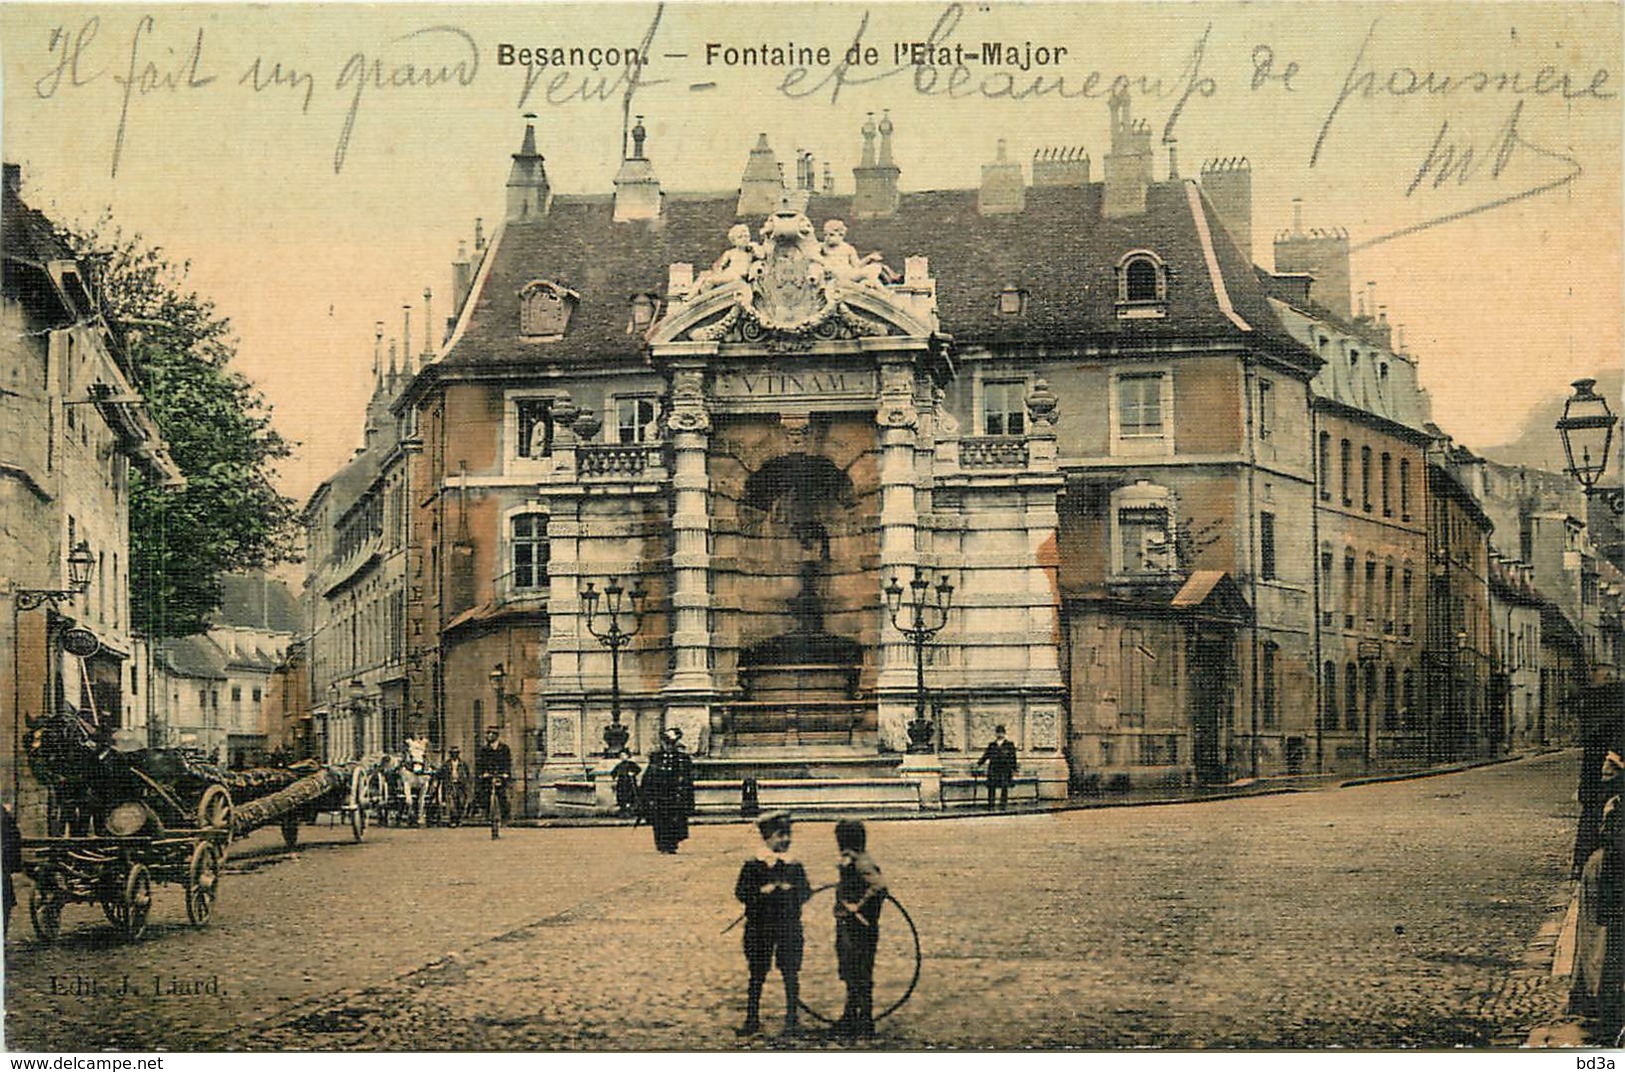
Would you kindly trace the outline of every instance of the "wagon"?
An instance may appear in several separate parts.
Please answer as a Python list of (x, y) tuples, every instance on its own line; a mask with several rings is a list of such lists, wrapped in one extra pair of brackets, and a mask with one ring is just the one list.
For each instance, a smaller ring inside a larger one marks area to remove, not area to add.
[(116, 752), (95, 737), (94, 728), (70, 711), (30, 728), (28, 747), (30, 764), (42, 782), (53, 790), (49, 837), (23, 839), (24, 870), (35, 883), (29, 910), (38, 937), (47, 943), (57, 937), (64, 905), (95, 902), (126, 938), (137, 939), (145, 929), (155, 884), (182, 884), (189, 920), (200, 927), (212, 914), (222, 866), (232, 839), (263, 826), (279, 823), (290, 846), (296, 842), (299, 822), (324, 810), (344, 815), (357, 841), (365, 834), (365, 816), (359, 804), (360, 769), (354, 766), (332, 767), (306, 760), (284, 766), (225, 772), (197, 753), (182, 749), (151, 749), (128, 753)]
[(71, 836), (22, 839), (24, 869), (35, 884), (30, 899), (30, 918), (40, 941), (50, 943), (58, 937), (63, 907), (75, 903), (98, 903), (109, 921), (129, 940), (139, 939), (145, 930), (156, 884), (183, 884), (188, 919), (198, 927), (208, 922), (216, 899), (227, 834), (223, 829), (170, 830), (156, 835), (114, 836)]

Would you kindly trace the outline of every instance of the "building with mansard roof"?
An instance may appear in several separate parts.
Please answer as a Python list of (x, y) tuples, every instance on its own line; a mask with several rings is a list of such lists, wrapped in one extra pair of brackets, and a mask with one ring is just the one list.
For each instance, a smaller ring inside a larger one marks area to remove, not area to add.
[[(556, 193), (531, 128), (513, 158), (505, 221), (462, 267), (449, 341), (394, 402), (408, 449), (407, 666), (435, 747), (470, 746), (492, 725), (507, 735), (532, 810), (604, 806), (606, 751), (651, 749), (662, 727), (678, 728), (699, 766), (701, 807), (736, 806), (742, 778), (759, 778), (764, 804), (934, 807), (969, 800), (982, 747), (1001, 723), (1021, 751), (1018, 797), (1058, 798), (1072, 786), (1211, 782), (1308, 769), (1317, 709), (1311, 383), (1324, 361), (1286, 328), (1235, 235), (1251, 236), (1250, 172), (1242, 161), (1213, 162), (1195, 179), (1153, 167), (1149, 128), (1117, 100), (1100, 179), (1081, 149), (1041, 150), (1026, 168), (998, 147), (978, 189), (908, 191), (899, 185), (909, 136), (885, 118), (864, 122), (851, 188), (838, 190), (803, 158), (787, 184), (765, 135), (748, 148), (737, 190), (692, 196), (660, 187), (658, 153), (639, 124), (612, 190), (584, 197)], [(916, 659), (906, 602), (920, 591), (947, 614)], [(624, 648), (605, 645), (612, 579), (621, 590)], [(906, 607), (894, 616), (886, 593), (895, 577)]]

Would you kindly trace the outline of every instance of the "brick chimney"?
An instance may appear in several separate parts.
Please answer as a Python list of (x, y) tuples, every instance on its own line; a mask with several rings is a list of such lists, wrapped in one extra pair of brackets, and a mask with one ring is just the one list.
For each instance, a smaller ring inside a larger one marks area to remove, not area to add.
[[(898, 185), (900, 170), (893, 161), (891, 137), (894, 128), (887, 111), (877, 127), (871, 112), (862, 130), (864, 141), (862, 160), (859, 166), (854, 168), (855, 189), (852, 205), (852, 215), (857, 218), (889, 217), (895, 214), (900, 200)], [(876, 133), (880, 137), (878, 158), (875, 147)]]
[(1089, 184), (1091, 164), (1089, 155), (1083, 147), (1051, 147), (1034, 151), (1032, 162), (1032, 186), (1037, 187), (1081, 187)]
[(1111, 149), (1104, 160), (1104, 190), (1103, 213), (1108, 219), (1144, 214), (1147, 191), (1152, 179), (1151, 132), (1147, 121), (1132, 119), (1129, 94), (1122, 92), (1114, 95), (1109, 102), (1111, 118)]
[(3, 163), (3, 184), (5, 190), (15, 194), (19, 193), (22, 182), (20, 164), (8, 163)]
[(996, 161), (982, 166), (982, 179), (978, 199), (978, 212), (983, 215), (1021, 212), (1025, 207), (1025, 186), (1021, 165), (1007, 160), (1007, 148), (1005, 139), (1001, 138), (997, 140)]
[(1244, 158), (1213, 159), (1204, 163), (1200, 173), (1200, 181), (1204, 194), (1219, 216), (1238, 248), (1250, 263), (1253, 259), (1251, 227), (1252, 218), (1251, 177), (1250, 163)]
[[(507, 206), (506, 219), (510, 222), (520, 222), (544, 217), (550, 206), (551, 194), (542, 156), (537, 152), (533, 122), (527, 122), (520, 151), (512, 155), (513, 162), (507, 184)], [(534, 114), (527, 114), (527, 119), (534, 120)]]
[(779, 166), (765, 132), (759, 134), (757, 145), (751, 150), (741, 180), (740, 194), (735, 216), (768, 216), (776, 209), (784, 189)]
[(659, 183), (649, 160), (645, 157), (644, 146), (647, 134), (642, 122), (642, 116), (636, 116), (637, 121), (631, 131), (633, 146), (631, 153), (623, 162), (614, 180), (615, 192), (612, 219), (616, 222), (655, 219), (661, 215), (662, 197)]
[(1306, 273), (1314, 277), (1310, 294), (1314, 302), (1346, 320), (1352, 319), (1350, 266), (1348, 233), (1341, 229), (1304, 231), (1302, 224), (1300, 199), (1294, 199), (1294, 226), (1292, 231), (1276, 234), (1274, 241), (1275, 272), (1280, 273)]

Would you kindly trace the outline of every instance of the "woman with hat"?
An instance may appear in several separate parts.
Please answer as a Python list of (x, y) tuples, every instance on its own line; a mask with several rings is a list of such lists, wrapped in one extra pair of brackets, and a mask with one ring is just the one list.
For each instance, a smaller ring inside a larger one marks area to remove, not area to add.
[(680, 842), (688, 838), (688, 817), (694, 810), (694, 767), (692, 759), (681, 745), (681, 728), (671, 727), (662, 732), (659, 749), (651, 754), (642, 781), (642, 816), (652, 827), (656, 849), (661, 853), (674, 854)]

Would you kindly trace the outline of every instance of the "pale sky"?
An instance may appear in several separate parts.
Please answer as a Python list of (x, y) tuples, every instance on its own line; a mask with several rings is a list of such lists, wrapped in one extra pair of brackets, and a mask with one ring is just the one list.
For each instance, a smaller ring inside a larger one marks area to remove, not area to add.
[[(904, 189), (973, 187), (1003, 136), (1014, 160), (1056, 144), (1088, 148), (1097, 182), (1108, 145), (1106, 90), (1124, 75), (1158, 143), (1174, 113), (1181, 173), (1194, 176), (1205, 158), (1247, 156), (1254, 171), (1254, 260), (1272, 267), (1271, 235), (1292, 225), (1291, 198), (1304, 198), (1304, 224), (1350, 231), (1356, 285), (1372, 280), (1391, 320), (1403, 324), (1441, 426), (1474, 448), (1511, 440), (1537, 400), (1566, 394), (1568, 381), (1621, 363), (1621, 14), (1616, 4), (1266, 4), (876, 5), (674, 5), (600, 4), (593, 6), (6, 6), (0, 10), (4, 159), (24, 165), (24, 198), (62, 221), (92, 221), (110, 204), (119, 222), (192, 263), (192, 283), (231, 317), (241, 340), (239, 367), (273, 403), (277, 428), (301, 448), (283, 468), (283, 490), (302, 499), (359, 445), (362, 407), (371, 387), (373, 322), (399, 337), (402, 304), (413, 305), (412, 349), (422, 349), (422, 289), (432, 286), (436, 321), (449, 314), (450, 259), (478, 215), (494, 231), (526, 110), (538, 113), (538, 144), (557, 192), (607, 192), (621, 154), (622, 70), (541, 68), (525, 102), (526, 67), (498, 65), (499, 47), (637, 47), (653, 35), (630, 111), (644, 114), (653, 166), (667, 192), (734, 189), (759, 130), (789, 168), (797, 147), (833, 164), (838, 191), (849, 192), (866, 111), (890, 108)], [(896, 69), (894, 45), (927, 40), (974, 49), (987, 40), (1067, 49), (1057, 63), (1035, 68)], [(706, 65), (707, 47), (827, 46), (834, 59), (797, 77), (789, 68)], [(880, 62), (836, 70), (860, 32)], [(428, 70), (451, 72), (439, 85), (392, 85)], [(884, 250), (894, 264), (912, 251)]]

